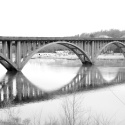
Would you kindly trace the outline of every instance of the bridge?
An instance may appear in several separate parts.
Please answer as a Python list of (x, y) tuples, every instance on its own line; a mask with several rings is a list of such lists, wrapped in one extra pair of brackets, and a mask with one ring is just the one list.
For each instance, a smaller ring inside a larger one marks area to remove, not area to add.
[(31, 103), (36, 102), (53, 99), (64, 95), (66, 94), (70, 94), (75, 93), (88, 91), (101, 89), (111, 87), (109, 86), (121, 85), (125, 83), (125, 74), (124, 69), (121, 69), (116, 72), (115, 76), (111, 81), (107, 81), (103, 76), (98, 67), (96, 67), (93, 69), (90, 67), (81, 67), (75, 77), (68, 83), (64, 86), (62, 86), (56, 90), (55, 90), (48, 92), (39, 88), (36, 86), (24, 76), (22, 72), (16, 72), (8, 71), (5, 75), (3, 79), (1, 79), (0, 84), (0, 108), (3, 108), (9, 106), (11, 107), (12, 106), (23, 104)]
[(2, 37), (1, 35), (0, 40), (0, 62), (7, 70), (11, 71), (15, 70), (17, 71), (21, 71), (25, 65), (29, 60), (32, 56), (47, 46), (50, 46), (50, 48), (52, 44), (57, 44), (62, 45), (66, 47), (75, 53), (79, 58), (83, 64), (94, 64), (95, 61), (97, 57), (105, 48), (106, 47), (112, 44), (116, 45), (121, 51), (125, 57), (125, 39), (123, 38), (116, 39), (112, 38), (101, 38), (85, 39), (81, 38), (65, 37)]

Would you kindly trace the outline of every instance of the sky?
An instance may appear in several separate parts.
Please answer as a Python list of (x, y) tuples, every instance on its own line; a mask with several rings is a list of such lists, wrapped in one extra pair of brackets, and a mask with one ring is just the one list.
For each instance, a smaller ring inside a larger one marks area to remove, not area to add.
[(0, 0), (0, 36), (28, 36), (49, 37), (54, 37), (73, 36), (78, 34), (96, 32), (96, 31), (114, 29), (125, 30), (125, 1), (123, 0)]

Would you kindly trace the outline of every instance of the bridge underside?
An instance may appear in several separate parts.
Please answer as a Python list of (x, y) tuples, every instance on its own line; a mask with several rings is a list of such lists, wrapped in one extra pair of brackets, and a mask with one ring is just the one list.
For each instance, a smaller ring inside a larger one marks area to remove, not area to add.
[(8, 59), (3, 56), (3, 54), (0, 54), (0, 63), (9, 71), (17, 71), (18, 70), (16, 65), (13, 63)]
[(91, 60), (84, 50), (81, 49), (77, 46), (70, 43), (64, 42), (59, 42), (61, 43), (57, 43), (64, 46), (68, 48), (72, 51), (78, 56), (82, 63), (83, 64), (92, 64), (92, 61)]
[(121, 52), (124, 56), (125, 58), (125, 44), (121, 42), (117, 41), (112, 41), (114, 42), (111, 42), (103, 46), (97, 53), (95, 59), (96, 60), (99, 55), (100, 55), (103, 50), (105, 50), (105, 48), (106, 48), (113, 44), (114, 45), (120, 50), (121, 50)]
[(71, 43), (63, 41), (64, 42), (61, 41), (59, 42), (55, 42), (47, 44), (43, 46), (42, 46), (34, 51), (28, 56), (27, 57), (23, 63), (22, 62), (21, 70), (25, 65), (29, 60), (30, 60), (33, 55), (37, 53), (42, 49), (48, 46), (52, 47), (51, 46), (51, 45), (56, 44), (62, 45), (66, 47), (75, 53), (81, 61), (83, 65), (84, 64), (88, 65), (86, 64), (92, 65), (92, 61), (91, 60), (84, 50), (83, 50), (77, 46)]

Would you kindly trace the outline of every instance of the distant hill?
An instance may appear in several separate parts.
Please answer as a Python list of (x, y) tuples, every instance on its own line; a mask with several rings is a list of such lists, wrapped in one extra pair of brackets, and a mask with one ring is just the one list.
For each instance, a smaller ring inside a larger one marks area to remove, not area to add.
[(77, 37), (88, 38), (125, 38), (125, 30), (121, 31), (117, 29), (111, 29), (109, 30), (99, 31), (91, 33), (83, 33), (80, 35), (76, 35), (73, 37)]
[(99, 35), (101, 36), (96, 36), (96, 38), (112, 38), (112, 37), (105, 35)]
[[(107, 30), (101, 31), (90, 33), (82, 33), (81, 35), (69, 36), (72, 38), (70, 39), (75, 38), (125, 38), (125, 30), (121, 31), (117, 29), (110, 29), (112, 30)], [(61, 45), (53, 44), (53, 45), (45, 47), (45, 48), (40, 51), (41, 52), (54, 52), (58, 50), (67, 50), (67, 48)], [(118, 47), (117, 49), (114, 45), (113, 48), (111, 45), (111, 47), (114, 51), (118, 51)]]

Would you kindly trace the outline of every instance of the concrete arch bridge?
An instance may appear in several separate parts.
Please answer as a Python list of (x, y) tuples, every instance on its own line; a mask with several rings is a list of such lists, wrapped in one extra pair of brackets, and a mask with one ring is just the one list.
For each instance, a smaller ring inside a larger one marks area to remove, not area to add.
[(0, 40), (0, 62), (7, 70), (12, 71), (12, 70), (21, 71), (30, 58), (35, 54), (45, 47), (49, 45), (55, 44), (59, 44), (64, 46), (66, 47), (75, 53), (79, 58), (83, 64), (94, 64), (95, 61), (97, 57), (105, 48), (106, 47), (112, 44), (116, 45), (121, 51), (125, 57), (125, 39), (123, 38), (119, 39), (109, 38), (98, 38), (88, 39), (68, 37), (2, 37), (1, 35)]

